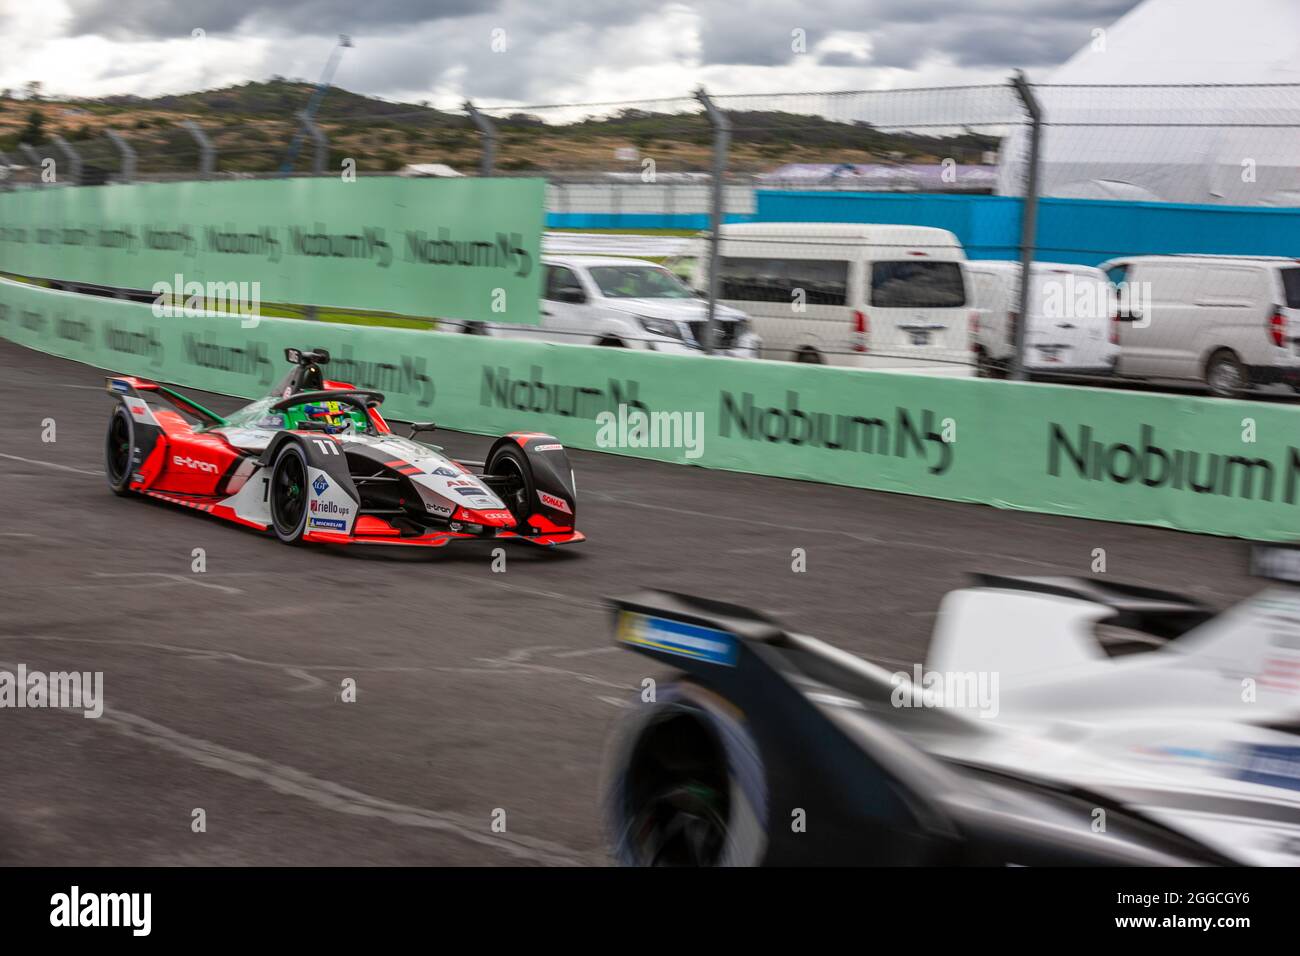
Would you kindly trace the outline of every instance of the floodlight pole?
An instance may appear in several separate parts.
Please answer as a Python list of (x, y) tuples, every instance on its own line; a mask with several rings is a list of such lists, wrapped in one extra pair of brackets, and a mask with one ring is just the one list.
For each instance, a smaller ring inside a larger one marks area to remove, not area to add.
[(312, 139), (313, 143), (312, 172), (314, 176), (320, 176), (324, 174), (328, 153), (328, 141), (323, 131), (314, 121), (310, 113), (304, 110), (298, 114), (302, 123), (302, 127)]
[(1010, 82), (1023, 103), (1030, 120), (1030, 136), (1028, 168), (1024, 195), (1022, 199), (1021, 246), (1021, 270), (1018, 309), (1019, 319), (1016, 324), (1011, 378), (1020, 381), (1027, 380), (1025, 365), (1025, 343), (1029, 316), (1032, 266), (1035, 255), (1039, 184), (1041, 140), (1043, 117), (1041, 106), (1022, 70), (1017, 71)]

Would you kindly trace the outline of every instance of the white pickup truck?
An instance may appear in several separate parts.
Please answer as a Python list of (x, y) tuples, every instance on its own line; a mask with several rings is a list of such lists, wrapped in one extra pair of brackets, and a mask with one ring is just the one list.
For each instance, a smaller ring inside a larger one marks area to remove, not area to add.
[[(545, 270), (540, 324), (534, 326), (500, 323), (468, 323), (462, 327), (467, 334), (633, 348), (680, 354), (701, 352), (707, 323), (707, 303), (668, 269), (642, 259), (614, 257), (546, 255), (541, 261)], [(716, 310), (715, 353), (731, 357), (756, 358), (762, 345), (744, 312), (719, 304)]]

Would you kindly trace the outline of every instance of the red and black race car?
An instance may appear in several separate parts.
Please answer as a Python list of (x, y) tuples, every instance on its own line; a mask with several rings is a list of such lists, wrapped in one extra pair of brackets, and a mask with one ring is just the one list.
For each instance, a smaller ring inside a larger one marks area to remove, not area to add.
[(557, 438), (539, 433), (512, 433), (495, 441), (484, 463), (459, 462), (413, 437), (434, 428), (433, 423), (412, 423), (410, 437), (395, 435), (378, 410), (384, 395), (325, 378), (321, 369), (330, 360), (326, 350), (285, 350), (293, 368), (271, 394), (224, 418), (163, 385), (130, 376), (109, 376), (106, 389), (117, 398), (105, 441), (109, 487), (118, 495), (141, 494), (196, 509), (253, 528), (273, 531), (282, 541), (439, 547), (463, 539), (517, 540), (548, 546), (583, 541), (585, 536), (575, 528), (576, 486), (568, 456)]

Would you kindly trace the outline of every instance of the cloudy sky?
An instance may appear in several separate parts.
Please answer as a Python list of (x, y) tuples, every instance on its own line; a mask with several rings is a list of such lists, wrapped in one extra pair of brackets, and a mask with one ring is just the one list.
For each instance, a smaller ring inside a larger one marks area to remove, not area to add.
[(112, 0), (0, 0), (0, 87), (21, 88), (36, 79), (50, 92), (92, 96), (192, 91), (278, 75), (316, 79), (338, 32), (350, 33), (357, 46), (346, 54), (335, 81), (347, 89), (397, 100), (455, 104), (468, 95), (483, 104), (585, 102), (685, 95), (702, 83), (715, 93), (881, 88), (1002, 81), (1015, 66), (1039, 74), (1062, 61), (1138, 2), (1134, 0), (788, 0), (704, 0), (646, 4), (621, 0)]

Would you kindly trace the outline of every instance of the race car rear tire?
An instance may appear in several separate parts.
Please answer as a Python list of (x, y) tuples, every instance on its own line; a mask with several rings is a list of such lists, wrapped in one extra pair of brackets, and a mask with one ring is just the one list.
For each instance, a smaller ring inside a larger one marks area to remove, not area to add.
[(516, 444), (500, 444), (493, 452), (484, 466), (484, 472), (489, 475), (516, 478), (517, 486), (508, 494), (501, 494), (502, 499), (518, 524), (524, 525), (535, 510), (534, 504), (537, 499), (536, 482), (528, 457)]
[(105, 446), (106, 460), (105, 471), (110, 489), (119, 496), (131, 495), (130, 485), (132, 470), (132, 456), (134, 445), (134, 423), (127, 408), (120, 402), (115, 407), (107, 429)]
[(290, 544), (300, 543), (305, 530), (308, 512), (308, 468), (306, 456), (300, 446), (291, 441), (284, 444), (277, 455), (272, 471), (268, 493), (272, 529), (281, 541)]

